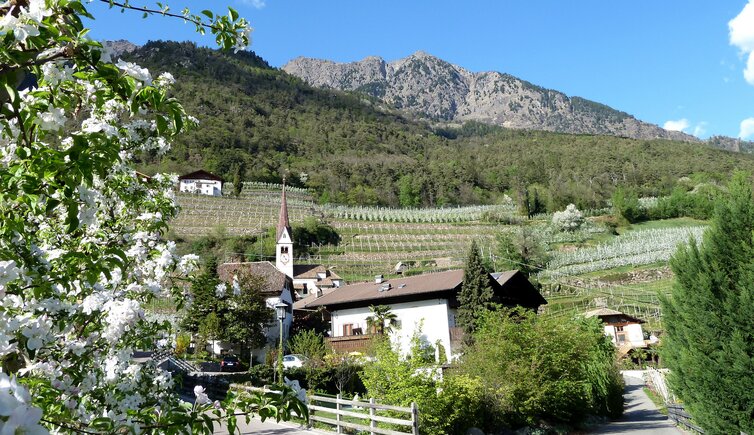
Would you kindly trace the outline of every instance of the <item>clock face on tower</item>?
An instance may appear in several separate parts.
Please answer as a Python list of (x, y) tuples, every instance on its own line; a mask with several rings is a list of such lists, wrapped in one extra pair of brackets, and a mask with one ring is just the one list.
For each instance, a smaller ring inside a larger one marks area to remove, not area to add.
[(289, 256), (287, 253), (283, 253), (280, 255), (280, 259), (283, 264), (287, 264), (289, 260)]

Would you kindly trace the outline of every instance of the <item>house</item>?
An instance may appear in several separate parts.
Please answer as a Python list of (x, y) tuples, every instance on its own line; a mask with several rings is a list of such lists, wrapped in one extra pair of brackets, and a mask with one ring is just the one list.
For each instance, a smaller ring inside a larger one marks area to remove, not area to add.
[(199, 170), (179, 177), (179, 192), (184, 192), (212, 196), (222, 196), (223, 178), (203, 170)]
[[(274, 310), (276, 304), (283, 300), (288, 306), (287, 313), (283, 323), (283, 341), (287, 340), (291, 325), (293, 320), (292, 311), (294, 298), (293, 293), (293, 280), (280, 271), (269, 260), (260, 262), (246, 262), (224, 263), (218, 266), (218, 275), (221, 280), (231, 285), (235, 277), (252, 276), (262, 277), (265, 283), (262, 290), (263, 295), (269, 308)], [(266, 327), (267, 344), (264, 348), (252, 350), (252, 355), (259, 361), (264, 361), (267, 351), (277, 346), (280, 332), (278, 319), (276, 319)], [(230, 346), (226, 343), (221, 343), (222, 351)]]
[(603, 322), (605, 334), (609, 337), (615, 345), (623, 350), (621, 353), (625, 355), (630, 349), (647, 347), (647, 343), (644, 339), (644, 335), (641, 324), (646, 322), (642, 320), (619, 311), (606, 308), (599, 308), (583, 314), (586, 318), (597, 317)]
[[(462, 269), (384, 280), (378, 275), (373, 282), (346, 285), (320, 297), (310, 297), (297, 303), (293, 309), (313, 310), (323, 306), (331, 315), (330, 344), (338, 351), (349, 351), (363, 349), (368, 343), (370, 332), (367, 328), (367, 318), (371, 316), (370, 306), (387, 305), (396, 316), (398, 324), (391, 337), (400, 347), (403, 352), (408, 352), (414, 332), (420, 332), (420, 338), (431, 344), (442, 343), (448, 359), (460, 343), (461, 332), (456, 323), (458, 300), (464, 273)], [(488, 277), (494, 293), (494, 301), (506, 306), (521, 306), (534, 310), (547, 302), (520, 271), (511, 271)]]

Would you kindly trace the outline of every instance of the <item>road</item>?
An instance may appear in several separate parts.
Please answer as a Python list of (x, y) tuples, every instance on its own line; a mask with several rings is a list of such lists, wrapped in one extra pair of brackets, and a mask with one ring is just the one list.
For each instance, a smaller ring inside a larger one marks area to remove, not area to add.
[(624, 415), (618, 420), (601, 426), (590, 432), (591, 434), (634, 435), (684, 435), (666, 416), (660, 413), (652, 402), (643, 391), (644, 383), (642, 379), (636, 377), (632, 374), (623, 374), (626, 385), (624, 396), (625, 400)]
[[(260, 435), (315, 435), (323, 433), (319, 431), (312, 431), (290, 423), (282, 423), (278, 424), (273, 421), (268, 420), (264, 422), (256, 418), (252, 418), (248, 425), (243, 421), (239, 420), (240, 434), (245, 435), (249, 434)], [(227, 428), (223, 427), (215, 430), (214, 434), (219, 435), (225, 435), (229, 434)]]

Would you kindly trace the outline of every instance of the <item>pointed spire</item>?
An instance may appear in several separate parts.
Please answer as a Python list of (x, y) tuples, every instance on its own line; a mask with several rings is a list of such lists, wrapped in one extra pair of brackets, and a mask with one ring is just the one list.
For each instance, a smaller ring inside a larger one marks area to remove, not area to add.
[(285, 177), (283, 177), (283, 183), (282, 196), (281, 207), (279, 217), (279, 221), (277, 227), (276, 238), (279, 242), (283, 229), (287, 229), (289, 236), (292, 235), (290, 226), (289, 221), (287, 205), (286, 196), (285, 181)]

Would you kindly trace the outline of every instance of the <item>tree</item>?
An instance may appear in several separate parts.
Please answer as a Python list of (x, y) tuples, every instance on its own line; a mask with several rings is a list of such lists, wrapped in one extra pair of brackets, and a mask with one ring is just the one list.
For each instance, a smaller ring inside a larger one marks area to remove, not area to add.
[(226, 308), (223, 313), (224, 329), (222, 336), (224, 340), (236, 343), (242, 343), (247, 350), (262, 347), (266, 342), (265, 328), (274, 322), (274, 310), (268, 307), (262, 292), (266, 283), (265, 277), (242, 273), (233, 278), (233, 282), (226, 300)]
[(464, 276), (461, 290), (458, 296), (459, 303), (458, 316), (458, 323), (464, 330), (466, 338), (470, 339), (472, 334), (476, 329), (478, 320), (485, 312), (493, 307), (493, 291), (490, 285), (490, 276), (482, 261), (476, 242), (472, 241), (466, 263), (464, 269)]
[(219, 339), (221, 331), (220, 321), (216, 312), (213, 311), (203, 319), (199, 324), (197, 346), (200, 352), (204, 352), (208, 343), (210, 344), (212, 353), (214, 353), (214, 347), (215, 341)]
[(372, 306), (372, 304), (369, 308), (372, 316), (367, 317), (366, 320), (367, 328), (375, 333), (379, 335), (390, 334), (394, 328), (398, 323), (396, 314), (392, 313), (389, 306), (385, 305)]
[(236, 198), (239, 198), (243, 190), (243, 165), (239, 163), (233, 166), (233, 193)]
[(622, 380), (615, 362), (615, 347), (605, 335), (597, 319), (570, 319), (566, 317), (539, 316), (530, 310), (518, 309), (487, 312), (479, 321), (472, 345), (467, 348), (459, 365), (459, 372), (481, 382), (481, 392), (487, 398), (491, 416), (496, 420), (493, 428), (499, 431), (500, 425), (512, 428), (535, 425), (541, 421), (577, 424), (588, 415), (620, 416), (623, 409), (623, 389)]
[(558, 211), (553, 214), (552, 222), (556, 227), (562, 231), (574, 231), (580, 228), (584, 221), (583, 214), (578, 210), (574, 204), (569, 204), (564, 211)]
[(207, 260), (202, 272), (192, 280), (190, 290), (191, 299), (181, 323), (182, 328), (193, 333), (197, 333), (203, 320), (212, 313), (219, 313), (224, 311), (224, 305), (220, 296), (224, 295), (226, 286), (220, 282), (217, 273), (217, 262), (215, 257), (210, 256)]
[(327, 347), (324, 341), (324, 336), (313, 330), (303, 330), (291, 337), (289, 344), (291, 353), (303, 355), (310, 361), (306, 364), (315, 365), (321, 363), (327, 353)]
[(669, 378), (673, 391), (707, 433), (754, 433), (754, 415), (751, 408), (754, 402), (754, 283), (754, 206), (750, 182), (745, 176), (737, 174), (729, 185), (729, 198), (718, 202), (711, 226), (704, 234), (701, 246), (693, 243), (680, 247), (671, 261), (671, 267), (676, 276), (676, 282), (669, 297), (662, 300), (663, 320), (667, 332), (663, 341), (662, 353), (663, 359), (671, 370)]
[[(174, 80), (169, 73), (153, 78), (148, 69), (120, 60), (114, 64), (99, 42), (87, 39), (82, 17), (92, 18), (80, 0), (19, 0), (0, 4), (0, 186), (0, 369), (0, 433), (78, 432), (83, 433), (212, 433), (215, 422), (224, 418), (233, 432), (237, 412), (279, 418), (289, 416), (291, 410), (305, 416), (306, 408), (287, 393), (256, 398), (230, 398), (215, 408), (200, 385), (195, 390), (195, 405), (186, 407), (173, 389), (171, 376), (151, 363), (140, 365), (132, 361), (133, 350), (157, 343), (167, 347), (170, 325), (148, 320), (142, 306), (157, 297), (172, 297), (180, 307), (184, 291), (177, 283), (189, 279), (198, 259), (195, 255), (177, 256), (174, 243), (163, 240), (168, 221), (178, 213), (172, 192), (177, 178), (160, 174), (145, 180), (130, 167), (136, 153), (165, 154), (175, 136), (196, 123), (170, 94)], [(179, 17), (213, 33), (223, 48), (243, 49), (248, 44), (249, 24), (230, 8), (228, 15), (171, 14), (163, 4), (159, 9), (137, 8), (142, 13)], [(124, 10), (136, 9), (128, 4), (109, 3)], [(271, 401), (271, 406), (259, 407), (254, 401)]]
[(514, 230), (513, 233), (507, 232), (502, 232), (497, 235), (497, 257), (495, 261), (497, 267), (501, 270), (511, 270), (515, 269), (519, 270), (526, 275), (532, 280), (531, 276), (545, 268), (549, 258), (546, 246), (539, 235), (530, 226), (524, 225)]

